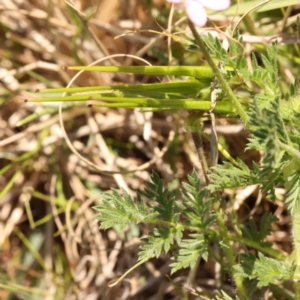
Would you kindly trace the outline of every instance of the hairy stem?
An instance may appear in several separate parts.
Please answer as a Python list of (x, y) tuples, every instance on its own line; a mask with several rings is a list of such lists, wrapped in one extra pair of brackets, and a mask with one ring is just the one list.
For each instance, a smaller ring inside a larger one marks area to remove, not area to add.
[[(299, 202), (297, 206), (297, 207), (293, 213), (292, 214), (292, 229), (294, 244), (294, 253), (296, 269), (295, 273), (298, 274), (300, 273), (300, 207)], [(295, 289), (295, 299), (300, 299), (300, 284), (299, 280), (296, 280), (294, 285)]]
[[(246, 125), (248, 121), (248, 117), (240, 102), (238, 100), (222, 75), (220, 71), (212, 59), (203, 41), (199, 35), (193, 23), (189, 19), (189, 26), (197, 43), (209, 65), (213, 71), (215, 76), (222, 86), (223, 89), (226, 93), (236, 111), (240, 116), (240, 117)], [(230, 270), (234, 270), (233, 266), (235, 265), (234, 252), (230, 243), (224, 220), (225, 211), (222, 209), (218, 199), (218, 196), (215, 192), (213, 195), (213, 201), (214, 209), (216, 213), (221, 235), (223, 239), (225, 245), (225, 249), (229, 262)], [(243, 299), (245, 294), (244, 291), (242, 280), (236, 276), (233, 276), (238, 290), (239, 297)]]
[(216, 77), (220, 83), (223, 89), (226, 93), (236, 111), (239, 115), (243, 122), (246, 124), (248, 123), (248, 116), (245, 111), (243, 107), (234, 94), (232, 90), (221, 73), (219, 69), (215, 64), (208, 51), (202, 39), (199, 35), (193, 23), (189, 20), (189, 26), (197, 43), (209, 65), (213, 71)]

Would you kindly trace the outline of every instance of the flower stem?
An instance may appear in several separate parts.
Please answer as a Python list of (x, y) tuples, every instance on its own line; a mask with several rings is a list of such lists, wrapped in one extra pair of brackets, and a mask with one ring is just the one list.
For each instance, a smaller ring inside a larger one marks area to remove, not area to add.
[[(226, 93), (236, 111), (240, 116), (240, 117), (246, 125), (248, 121), (248, 117), (240, 102), (238, 100), (222, 75), (219, 69), (215, 64), (210, 55), (203, 41), (199, 35), (193, 23), (189, 19), (188, 23), (190, 28), (197, 43), (209, 65), (213, 71), (217, 79), (220, 83), (223, 89)], [(230, 269), (234, 271), (233, 267), (235, 263), (234, 254), (226, 229), (223, 216), (225, 213), (220, 204), (218, 195), (214, 192), (213, 198), (214, 208), (216, 213), (221, 235), (223, 239), (225, 245), (225, 250), (229, 261)], [(243, 299), (245, 294), (243, 284), (241, 278), (233, 276), (237, 287), (238, 293), (240, 298)]]
[(193, 23), (189, 20), (189, 26), (195, 39), (197, 44), (201, 50), (207, 62), (213, 71), (216, 77), (221, 85), (223, 89), (226, 93), (236, 111), (239, 115), (243, 122), (246, 124), (248, 123), (248, 116), (245, 111), (243, 107), (234, 94), (228, 83), (227, 83), (225, 79), (222, 75), (219, 69), (215, 64), (208, 51), (202, 39), (198, 33)]

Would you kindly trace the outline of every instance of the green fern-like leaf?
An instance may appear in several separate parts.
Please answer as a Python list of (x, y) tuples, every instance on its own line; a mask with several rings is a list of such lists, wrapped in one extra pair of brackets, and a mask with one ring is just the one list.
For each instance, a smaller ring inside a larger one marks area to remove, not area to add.
[[(221, 61), (224, 65), (224, 66), (232, 68), (236, 70), (240, 70), (240, 68), (244, 69), (248, 69), (247, 64), (245, 57), (240, 55), (242, 52), (242, 48), (241, 44), (243, 43), (242, 37), (240, 37), (237, 30), (234, 36), (234, 40), (228, 40), (229, 44), (229, 53), (224, 49), (219, 39), (214, 37), (210, 33), (206, 36), (202, 36), (210, 52), (211, 56)], [(232, 59), (232, 55), (236, 59)]]
[(156, 206), (158, 205), (148, 206), (150, 207), (158, 213), (159, 218), (170, 222), (174, 222), (176, 214), (175, 213), (175, 196), (169, 197), (168, 190), (163, 188), (163, 182), (160, 178), (157, 173), (153, 172), (151, 178), (152, 183), (151, 181), (146, 183), (147, 188), (145, 190), (145, 195), (150, 199), (160, 205)]
[(255, 261), (255, 263), (254, 270), (256, 275), (259, 282), (259, 286), (265, 286), (269, 284), (270, 282), (272, 283), (276, 283), (277, 279), (279, 281), (285, 280), (292, 279), (294, 271), (294, 267), (290, 264), (266, 257), (259, 253), (259, 259)]
[(190, 234), (191, 239), (186, 239), (182, 240), (179, 246), (180, 248), (177, 255), (173, 256), (172, 259), (174, 262), (170, 264), (171, 269), (172, 267), (171, 274), (183, 268), (187, 268), (188, 267), (193, 268), (200, 256), (205, 260), (207, 260), (208, 254), (207, 248), (208, 246), (208, 242), (205, 238), (203, 234)]
[(245, 82), (249, 81), (254, 82), (263, 90), (261, 95), (273, 97), (279, 95), (278, 80), (278, 75), (277, 52), (277, 46), (275, 42), (271, 47), (267, 47), (267, 56), (262, 55), (262, 59), (264, 64), (264, 68), (258, 65), (257, 60), (254, 54), (252, 56), (252, 63), (253, 71), (250, 71), (246, 65), (239, 65), (240, 67), (238, 70), (241, 75), (242, 75)]
[[(229, 50), (232, 56), (235, 57), (244, 57), (244, 56), (240, 54), (243, 53), (243, 38), (244, 37), (240, 36), (239, 30), (235, 30), (234, 32), (233, 39), (228, 39), (229, 46)], [(229, 30), (228, 33), (229, 34), (231, 35), (232, 33), (233, 32)]]
[(255, 71), (259, 66), (256, 58), (256, 57), (254, 53), (252, 53), (252, 57), (251, 62), (252, 60), (252, 66)]
[(234, 267), (236, 271), (236, 275), (243, 278), (256, 279), (258, 280), (258, 286), (266, 286), (270, 283), (276, 283), (280, 281), (292, 279), (294, 271), (295, 266), (290, 264), (266, 257), (259, 253), (258, 258), (256, 258), (253, 254), (249, 253), (247, 254), (241, 254), (242, 262)]
[(202, 36), (203, 39), (210, 52), (211, 56), (222, 61), (225, 65), (233, 68), (234, 67), (234, 63), (232, 59), (231, 61), (230, 58), (226, 50), (223, 48), (221, 43), (219, 39), (214, 37), (213, 37), (209, 32), (207, 36)]
[(266, 108), (260, 108), (256, 101), (251, 107), (249, 114), (249, 125), (252, 136), (248, 148), (253, 148), (259, 145), (259, 149), (264, 149), (265, 153), (262, 162), (262, 166), (260, 169), (258, 176), (262, 186), (262, 193), (268, 193), (271, 199), (275, 199), (274, 185), (279, 177), (281, 173), (284, 163), (283, 158), (284, 152), (281, 148), (281, 143), (287, 144), (291, 143), (289, 134), (285, 128), (285, 124), (280, 112), (280, 102), (278, 98), (274, 99)]
[(124, 230), (125, 226), (133, 222), (137, 223), (144, 222), (148, 222), (153, 219), (155, 219), (156, 213), (148, 209), (139, 195), (137, 195), (137, 204), (134, 203), (130, 195), (124, 190), (123, 190), (121, 195), (116, 189), (112, 189), (112, 193), (107, 192), (102, 195), (103, 203), (95, 208), (99, 213), (95, 217), (101, 221), (101, 228), (105, 229), (110, 228), (117, 225), (120, 231)]
[(253, 219), (254, 218), (250, 218), (249, 223), (249, 228), (242, 226), (241, 225), (241, 229), (243, 236), (254, 241), (259, 242), (266, 247), (271, 246), (271, 243), (263, 242), (262, 242), (265, 237), (269, 234), (269, 231), (272, 225), (272, 223), (278, 221), (277, 217), (276, 217), (271, 214), (264, 214), (260, 222), (261, 226), (259, 231), (258, 229)]
[(287, 178), (286, 185), (287, 186), (289, 187), (287, 191), (287, 195), (286, 202), (288, 205), (288, 207), (292, 214), (296, 211), (297, 211), (299, 207), (300, 189), (300, 170), (298, 170), (294, 172)]
[(163, 253), (167, 253), (170, 249), (174, 242), (174, 238), (178, 233), (178, 231), (181, 232), (182, 228), (175, 228), (162, 227), (154, 229), (152, 232), (150, 232), (148, 237), (143, 239), (144, 244), (140, 247), (139, 258), (139, 260), (149, 259), (153, 257), (158, 257)]
[(205, 199), (206, 192), (205, 189), (201, 188), (201, 183), (199, 178), (195, 170), (188, 177), (189, 183), (183, 183), (184, 191), (182, 191), (182, 195), (184, 200), (181, 210), (183, 214), (190, 223), (190, 225), (199, 227), (200, 228), (207, 228), (215, 222), (216, 216), (210, 214), (211, 207), (212, 203), (212, 199)]
[[(280, 161), (280, 149), (279, 142), (282, 136), (284, 136), (281, 126), (281, 117), (279, 112), (280, 108), (279, 107), (280, 103), (278, 98), (272, 102), (268, 108), (261, 109), (256, 102), (252, 105), (249, 114), (249, 119), (250, 129), (252, 136), (256, 139), (258, 143), (264, 146), (267, 151), (267, 156), (264, 157), (263, 163), (273, 168), (278, 166), (278, 162)], [(289, 141), (283, 140), (286, 144)]]
[(210, 175), (211, 182), (207, 188), (210, 192), (220, 191), (226, 188), (235, 188), (255, 184), (259, 184), (260, 182), (258, 175), (259, 171), (258, 167), (254, 163), (254, 170), (250, 170), (246, 164), (239, 159), (237, 160), (238, 166), (234, 166), (227, 162), (222, 165), (218, 165), (212, 168), (214, 172)]
[(133, 222), (138, 224), (142, 222), (147, 223), (156, 224), (157, 228), (150, 232), (148, 238), (144, 239), (144, 244), (140, 247), (139, 259), (141, 260), (159, 256), (163, 253), (167, 253), (176, 240), (179, 244), (181, 241), (183, 227), (175, 225), (180, 215), (175, 211), (175, 198), (168, 195), (168, 190), (163, 188), (163, 182), (155, 172), (151, 177), (151, 182), (146, 183), (145, 195), (155, 203), (150, 205), (143, 200), (138, 193), (135, 201), (124, 189), (121, 193), (113, 189), (111, 193), (107, 192), (102, 195), (103, 203), (95, 208), (99, 213), (95, 217), (101, 221), (101, 228), (105, 229), (113, 227), (120, 231), (124, 230), (125, 226)]

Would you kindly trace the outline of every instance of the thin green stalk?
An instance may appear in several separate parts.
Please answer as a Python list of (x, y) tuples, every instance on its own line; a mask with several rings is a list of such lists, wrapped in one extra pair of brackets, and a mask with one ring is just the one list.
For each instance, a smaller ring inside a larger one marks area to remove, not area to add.
[(203, 170), (203, 172), (207, 186), (209, 184), (209, 180), (207, 176), (208, 172), (208, 165), (204, 154), (203, 147), (202, 137), (200, 132), (192, 132), (191, 134), (200, 162)]
[(290, 146), (279, 141), (279, 144), (281, 148), (282, 149), (289, 153), (293, 158), (293, 159), (297, 160), (294, 162), (296, 163), (296, 161), (300, 164), (300, 152), (294, 148)]
[(19, 238), (23, 243), (28, 250), (29, 250), (32, 255), (44, 270), (47, 270), (47, 268), (44, 260), (40, 253), (36, 250), (30, 242), (28, 238), (20, 231), (18, 227), (16, 227), (15, 226), (14, 231)]
[[(206, 158), (204, 153), (201, 133), (198, 131), (194, 132), (191, 132), (192, 138), (199, 158), (202, 168), (205, 179), (207, 185), (209, 184), (209, 180), (207, 175), (208, 173), (208, 166)], [(186, 281), (186, 285), (189, 286), (193, 284), (194, 283), (198, 268), (199, 268), (200, 262), (202, 257), (200, 255), (197, 260), (194, 266), (190, 271), (188, 277)], [(186, 291), (185, 296), (187, 298), (188, 298), (187, 293)]]
[(272, 292), (276, 298), (277, 300), (281, 295), (281, 298), (279, 299), (293, 300), (295, 299), (295, 295), (293, 293), (279, 285), (276, 285), (271, 283), (269, 286), (269, 288)]
[[(254, 249), (264, 254), (268, 255), (281, 261), (286, 261), (288, 257), (283, 255), (283, 254), (276, 250), (262, 245), (258, 242), (255, 241), (251, 239), (245, 238), (241, 236), (231, 234), (227, 234), (227, 236), (230, 241), (237, 242), (246, 246)], [(220, 240), (222, 236), (222, 232), (216, 231), (209, 229), (199, 229), (199, 227), (191, 226), (181, 223), (177, 223), (177, 226), (182, 226), (184, 229), (196, 232), (200, 232), (209, 236), (212, 238), (215, 238)], [(152, 223), (155, 224), (155, 222)]]
[(246, 124), (248, 123), (248, 116), (245, 111), (243, 107), (234, 94), (232, 90), (221, 73), (219, 69), (215, 64), (208, 51), (202, 39), (199, 35), (193, 23), (189, 20), (189, 26), (197, 43), (209, 65), (213, 71), (216, 77), (222, 86), (223, 89), (226, 93), (236, 111), (239, 115), (243, 122)]
[[(27, 294), (25, 295), (27, 299), (32, 299), (37, 297), (33, 297), (33, 295), (35, 296), (40, 295), (44, 297), (42, 298), (46, 298), (47, 295), (48, 297), (49, 291), (44, 289), (40, 288), (31, 287), (20, 284), (10, 281), (4, 283), (0, 283), (0, 289), (2, 289), (4, 291), (9, 291), (14, 293), (18, 293), (19, 298), (22, 298), (20, 297), (23, 292), (29, 293)], [(29, 294), (30, 292), (31, 296), (31, 298)]]
[(243, 284), (241, 278), (234, 276), (234, 270), (235, 260), (232, 246), (230, 245), (230, 241), (224, 221), (224, 216), (225, 212), (223, 211), (221, 207), (217, 196), (214, 192), (213, 199), (213, 204), (217, 219), (220, 230), (220, 238), (223, 238), (223, 241), (225, 245), (225, 251), (227, 255), (230, 268), (231, 271), (232, 269), (234, 279), (235, 281), (239, 296), (243, 299), (245, 294)]
[(21, 166), (18, 171), (15, 172), (15, 173), (9, 181), (5, 186), (0, 193), (0, 203), (2, 198), (3, 199), (4, 199), (4, 195), (6, 195), (13, 187), (19, 176), (21, 176), (25, 167), (26, 167), (29, 162), (27, 161), (25, 161)]
[[(254, 249), (260, 252), (275, 258), (281, 261), (286, 261), (287, 257), (282, 254), (278, 251), (274, 249), (267, 247), (263, 246), (259, 243), (253, 240), (239, 236), (231, 234), (227, 234), (228, 240), (230, 241), (237, 242)], [(206, 229), (193, 226), (190, 226), (183, 223), (174, 223), (162, 220), (154, 220), (152, 221), (146, 221), (149, 223), (156, 225), (160, 225), (168, 227), (180, 226), (186, 230), (197, 232), (200, 232), (209, 236), (212, 238), (216, 237), (215, 238), (220, 240), (222, 237), (222, 232), (212, 230), (208, 228), (206, 228)]]
[[(217, 66), (215, 64), (206, 48), (204, 43), (198, 33), (193, 23), (189, 20), (189, 26), (198, 45), (212, 70), (213, 70), (214, 74), (222, 86), (223, 89), (226, 93), (236, 111), (240, 116), (240, 117), (246, 125), (248, 121), (248, 117), (240, 102), (238, 100), (234, 94), (232, 90), (225, 80)], [(230, 269), (234, 272), (234, 268), (235, 262), (234, 255), (232, 247), (231, 247), (223, 217), (225, 213), (221, 208), (216, 192), (213, 196), (213, 201), (214, 209), (216, 213), (221, 235), (223, 239), (225, 246), (225, 250), (229, 261)], [(244, 298), (245, 293), (242, 281), (239, 277), (233, 276), (237, 287), (238, 293), (241, 298)]]
[(275, 258), (278, 260), (282, 261), (286, 261), (287, 257), (282, 254), (278, 251), (274, 249), (267, 247), (263, 246), (259, 243), (254, 241), (254, 240), (249, 239), (234, 235), (230, 234), (228, 234), (229, 241), (230, 240), (236, 242), (238, 242), (244, 245), (254, 249), (260, 252)]
[[(299, 237), (300, 229), (300, 206), (298, 202), (296, 209), (295, 207), (295, 211), (291, 214), (292, 220), (292, 229), (294, 244), (294, 253), (296, 269), (295, 274), (300, 273), (300, 235)], [(297, 279), (294, 284), (295, 290), (295, 299), (300, 299), (300, 281), (299, 283)]]
[[(213, 193), (213, 204), (215, 212), (217, 216), (217, 219), (220, 230), (220, 239), (223, 239), (224, 243), (226, 246), (225, 252), (226, 251), (229, 262), (230, 268), (232, 271), (235, 264), (234, 254), (227, 234), (226, 228), (223, 217), (225, 212), (220, 206), (220, 202), (216, 193)], [(202, 140), (201, 133), (197, 132), (192, 132), (193, 140), (197, 150), (197, 152), (201, 162), (206, 182), (206, 184), (209, 184), (209, 180), (207, 176), (208, 172), (208, 165), (203, 151), (202, 144)], [(240, 297), (244, 295), (244, 291), (243, 287), (242, 282), (239, 278), (235, 278), (236, 285), (238, 289)], [(191, 273), (195, 274), (195, 270), (198, 266), (197, 263)]]
[(194, 77), (201, 81), (211, 81), (214, 75), (212, 69), (208, 66), (196, 66), (198, 67), (192, 66), (72, 66), (67, 68), (70, 70), (76, 70), (80, 71), (80, 70), (101, 72), (126, 73), (141, 74), (156, 75), (160, 75), (167, 76), (165, 75), (183, 76), (187, 76)]

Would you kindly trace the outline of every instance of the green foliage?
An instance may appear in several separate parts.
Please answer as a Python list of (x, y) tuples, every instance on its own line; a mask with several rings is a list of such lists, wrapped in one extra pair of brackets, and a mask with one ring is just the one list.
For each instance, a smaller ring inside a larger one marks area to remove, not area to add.
[[(245, 58), (241, 53), (243, 53), (242, 37), (238, 37), (238, 31), (234, 36), (234, 40), (228, 40), (229, 44), (229, 53), (224, 49), (219, 39), (212, 36), (209, 32), (207, 36), (202, 37), (210, 51), (211, 56), (219, 60), (227, 67), (238, 70), (247, 68), (247, 62)], [(232, 59), (232, 55), (236, 59)]]
[(235, 266), (237, 273), (236, 275), (243, 278), (256, 279), (258, 282), (258, 286), (266, 286), (270, 283), (277, 283), (281, 281), (286, 280), (292, 279), (295, 268), (294, 265), (290, 265), (290, 264), (266, 257), (259, 253), (257, 258), (251, 253), (244, 254), (240, 254), (241, 259), (241, 263)]
[[(274, 44), (270, 47), (266, 48), (267, 52), (267, 56), (263, 55), (264, 54), (261, 55), (264, 66), (264, 73), (266, 70), (267, 74), (267, 75), (262, 83), (264, 84), (263, 88), (266, 95), (276, 95), (277, 92), (278, 94), (278, 84), (279, 80), (278, 75), (277, 51), (277, 43), (272, 43)], [(260, 69), (261, 68), (257, 68), (255, 71)]]
[(152, 205), (148, 205), (152, 211), (156, 211), (158, 218), (162, 220), (168, 221), (172, 223), (178, 221), (179, 214), (175, 214), (175, 196), (169, 197), (168, 189), (164, 189), (163, 182), (160, 178), (157, 173), (153, 172), (151, 179), (152, 182), (147, 182), (145, 192), (146, 196), (156, 204)]
[[(265, 100), (271, 100), (279, 93), (278, 86), (278, 74), (277, 51), (277, 44), (275, 43), (270, 47), (266, 47), (267, 55), (262, 54), (261, 57), (264, 67), (258, 65), (254, 52), (252, 55), (252, 62), (253, 70), (249, 69), (245, 56), (243, 54), (243, 43), (242, 36), (241, 38), (236, 30), (233, 39), (228, 39), (229, 47), (228, 53), (223, 47), (218, 38), (214, 38), (211, 34), (202, 37), (210, 51), (211, 56), (219, 60), (226, 68), (227, 72), (227, 76), (232, 77), (239, 73), (245, 83), (250, 82), (256, 83), (262, 90), (262, 95), (256, 95), (257, 100), (263, 95)], [(229, 72), (231, 67), (235, 72)]]
[(133, 222), (137, 223), (144, 222), (151, 222), (155, 217), (155, 212), (150, 212), (141, 198), (141, 197), (138, 193), (136, 200), (136, 205), (131, 197), (124, 189), (121, 194), (116, 190), (112, 188), (112, 193), (104, 193), (102, 196), (102, 205), (95, 207), (95, 209), (100, 213), (96, 215), (97, 219), (101, 220), (101, 228), (105, 229), (110, 228), (114, 226), (118, 226), (119, 230), (122, 231), (129, 224)]
[(201, 189), (201, 183), (199, 177), (194, 169), (192, 175), (188, 175), (188, 179), (190, 184), (186, 183), (183, 183), (184, 191), (182, 191), (182, 195), (184, 200), (183, 204), (181, 206), (177, 203), (179, 205), (183, 215), (185, 216), (187, 221), (189, 225), (198, 227), (203, 229), (208, 227), (215, 223), (216, 217), (214, 214), (210, 213), (212, 203), (212, 199), (204, 199), (206, 193), (205, 189)]
[(288, 205), (288, 207), (292, 214), (296, 211), (298, 211), (299, 206), (300, 192), (300, 170), (298, 170), (294, 172), (287, 178), (286, 183), (289, 188), (287, 192), (287, 195), (286, 202)]
[[(252, 105), (249, 114), (249, 128), (252, 135), (252, 139), (254, 138), (257, 144), (261, 145), (263, 149), (267, 150), (262, 162), (264, 166), (267, 166), (273, 169), (279, 166), (282, 156), (280, 145), (280, 141), (287, 144), (289, 142), (288, 138), (283, 130), (282, 125), (282, 119), (280, 115), (279, 106), (280, 106), (278, 97), (275, 101), (270, 103), (270, 106), (262, 109), (260, 109), (256, 102)], [(253, 148), (257, 145), (253, 146), (251, 141), (247, 148)]]
[(170, 264), (171, 270), (171, 274), (183, 268), (187, 268), (188, 267), (193, 268), (195, 265), (198, 259), (203, 258), (206, 262), (208, 257), (208, 253), (207, 249), (209, 240), (207, 240), (203, 234), (190, 234), (190, 239), (183, 239), (179, 245), (179, 250), (176, 255), (173, 256), (172, 259), (174, 262)]
[(151, 180), (153, 182), (147, 182), (146, 184), (145, 195), (156, 204), (152, 205), (148, 204), (151, 210), (156, 213), (157, 220), (169, 221), (170, 226), (165, 226), (163, 225), (149, 233), (149, 237), (144, 239), (145, 244), (141, 246), (141, 250), (139, 254), (139, 260), (148, 259), (155, 256), (159, 257), (163, 251), (166, 253), (169, 251), (171, 246), (174, 242), (174, 237), (176, 237), (177, 241), (180, 242), (182, 235), (182, 228), (179, 226), (175, 226), (179, 218), (180, 214), (175, 212), (175, 196), (169, 197), (168, 190), (163, 188), (163, 182), (155, 172), (152, 173)]
[[(217, 296), (215, 299), (218, 300), (239, 300), (239, 297), (236, 296), (235, 298), (230, 297), (228, 294), (223, 291), (221, 291), (222, 295), (222, 297)], [(246, 300), (248, 298), (244, 299)]]
[(140, 247), (139, 258), (140, 262), (142, 260), (149, 259), (153, 257), (158, 257), (163, 253), (167, 253), (170, 249), (171, 246), (174, 242), (174, 237), (176, 236), (178, 240), (180, 240), (182, 236), (182, 232), (180, 228), (179, 227), (177, 231), (176, 228), (163, 227), (159, 227), (161, 228), (156, 228), (151, 232), (149, 233), (149, 237), (143, 239), (144, 244)]
[(268, 235), (271, 228), (272, 223), (278, 221), (278, 218), (274, 216), (271, 214), (264, 214), (260, 222), (261, 226), (259, 231), (255, 223), (253, 219), (254, 218), (250, 218), (249, 223), (249, 228), (244, 227), (246, 226), (241, 225), (240, 228), (242, 232), (242, 235), (247, 238), (255, 241), (258, 242), (267, 247), (271, 247), (273, 245), (270, 243), (266, 242), (262, 242), (264, 238)]
[[(249, 69), (243, 50), (242, 39), (236, 31), (232, 39), (228, 39), (229, 51), (225, 50), (219, 40), (210, 35), (203, 37), (212, 57), (219, 60), (222, 74), (230, 83), (232, 87), (237, 87), (250, 96), (245, 105), (248, 118), (243, 118), (250, 133), (247, 149), (255, 149), (264, 153), (260, 164), (253, 163), (251, 169), (238, 158), (236, 166), (228, 162), (213, 167), (208, 175), (210, 183), (204, 189), (195, 171), (188, 177), (189, 183), (183, 183), (182, 199), (178, 199), (165, 188), (163, 182), (156, 173), (152, 174), (151, 181), (146, 184), (144, 199), (138, 194), (135, 201), (124, 190), (121, 196), (114, 190), (103, 195), (103, 205), (96, 208), (99, 212), (97, 218), (102, 221), (101, 228), (108, 228), (116, 225), (121, 229), (132, 222), (150, 224), (150, 231), (140, 247), (139, 262), (170, 252), (172, 261), (170, 265), (172, 273), (184, 268), (193, 268), (201, 259), (207, 260), (212, 241), (217, 243), (223, 253), (228, 253), (228, 261), (222, 261), (222, 255), (214, 257), (222, 264), (223, 269), (235, 278), (244, 279), (251, 296), (255, 288), (292, 279), (295, 271), (294, 265), (264, 256), (262, 253), (277, 257), (271, 243), (263, 241), (277, 218), (268, 213), (263, 215), (259, 226), (250, 218), (248, 227), (237, 224), (242, 236), (227, 233), (226, 203), (219, 195), (226, 188), (236, 188), (255, 184), (260, 185), (262, 193), (268, 195), (272, 200), (276, 199), (275, 188), (277, 184), (284, 185), (287, 190), (287, 202), (291, 213), (298, 212), (300, 193), (300, 154), (299, 150), (300, 138), (299, 88), (300, 80), (296, 79), (282, 98), (278, 67), (276, 42), (258, 55), (252, 54), (252, 64), (253, 70)], [(251, 253), (241, 253), (241, 264), (234, 266), (236, 253), (231, 249), (230, 239), (238, 241), (259, 251), (258, 257)], [(155, 106), (161, 95), (156, 94), (156, 99), (138, 99), (138, 105)], [(178, 101), (176, 93), (168, 91), (167, 97), (164, 101), (164, 108), (172, 106), (166, 102), (170, 99), (173, 106)], [(230, 95), (224, 83), (226, 93), (221, 90), (217, 100), (217, 108), (220, 103), (225, 103)], [(198, 94), (207, 100), (209, 99), (210, 89), (202, 87)], [(197, 77), (194, 69), (183, 69), (187, 73)], [(208, 72), (202, 79), (205, 83), (212, 74)], [(223, 292), (221, 299), (233, 299)], [(130, 96), (131, 91), (123, 90), (123, 95)], [(178, 76), (176, 68), (171, 71)], [(219, 82), (217, 88), (223, 88)], [(153, 95), (158, 91), (151, 90)], [(186, 102), (184, 108), (189, 109)], [(149, 92), (149, 85), (145, 91)], [(162, 72), (167, 69), (158, 69)], [(138, 94), (143, 97), (147, 94)], [(141, 71), (141, 67), (135, 71)]]
[(298, 16), (296, 22), (297, 28), (298, 38), (300, 41), (300, 19)]
[(260, 183), (262, 184), (262, 189), (263, 193), (269, 193), (271, 198), (275, 200), (274, 183), (282, 170), (282, 159), (284, 152), (281, 147), (281, 143), (289, 144), (289, 138), (282, 125), (283, 121), (280, 115), (279, 102), (278, 97), (275, 101), (270, 103), (270, 106), (260, 109), (256, 102), (251, 107), (249, 114), (249, 127), (252, 137), (248, 146), (249, 149), (257, 149), (257, 145), (259, 145), (259, 149), (263, 149), (265, 152), (262, 162), (262, 166), (258, 175)]
[(173, 249), (175, 253), (172, 259), (174, 262), (170, 264), (171, 270), (171, 274), (183, 268), (193, 267), (199, 258), (207, 259), (208, 252), (207, 250), (209, 239), (204, 235), (200, 233), (189, 234), (190, 238), (182, 240), (183, 230), (185, 226), (195, 226), (201, 229), (207, 228), (215, 222), (215, 215), (209, 215), (209, 211), (211, 207), (211, 200), (204, 201), (205, 191), (200, 188), (201, 182), (195, 171), (193, 171), (192, 175), (188, 176), (189, 183), (183, 183), (184, 191), (182, 191), (183, 203), (176, 202), (177, 211), (181, 211), (181, 215), (186, 217), (184, 223), (179, 223), (179, 219), (180, 213), (175, 213), (175, 198), (171, 197), (167, 202), (167, 191), (162, 188), (162, 182), (156, 174), (152, 179), (153, 183), (147, 183), (146, 195), (151, 199), (161, 203), (163, 208), (157, 208), (153, 207), (158, 213), (158, 218), (177, 223), (173, 228), (164, 226), (155, 229), (149, 233), (149, 237), (144, 240), (145, 244), (141, 246), (141, 251), (139, 254), (139, 260), (150, 258), (154, 256), (158, 257), (163, 251), (167, 253), (172, 244), (176, 241), (177, 247)]
[(250, 170), (248, 166), (243, 162), (239, 158), (237, 161), (238, 166), (234, 166), (226, 161), (223, 165), (218, 165), (212, 168), (213, 172), (209, 175), (211, 182), (207, 188), (210, 192), (220, 191), (226, 188), (235, 188), (255, 184), (259, 184), (260, 182), (258, 175), (260, 171), (258, 166), (255, 163), (253, 164), (254, 170)]
[[(212, 202), (211, 198), (204, 201), (205, 194), (205, 190), (201, 188), (201, 182), (194, 169), (193, 174), (188, 176), (189, 183), (183, 183), (184, 191), (181, 192), (184, 200), (183, 204), (177, 203), (186, 219), (185, 223), (199, 228), (200, 229), (204, 229), (208, 228), (215, 223), (216, 218), (214, 214), (210, 214)], [(192, 268), (196, 263), (198, 259), (202, 257), (206, 261), (209, 254), (207, 250), (209, 241), (205, 235), (198, 233), (188, 235), (190, 239), (183, 239), (179, 244), (179, 249), (172, 258), (175, 261), (170, 265), (172, 268), (171, 273), (173, 273), (180, 269), (189, 267)]]
[[(139, 223), (141, 222), (146, 223), (155, 224), (156, 228), (149, 232), (148, 237), (143, 239), (143, 243), (140, 248), (139, 257), (140, 261), (154, 257), (158, 257), (163, 253), (167, 253), (176, 242), (178, 248), (174, 248), (175, 254), (173, 258), (175, 262), (171, 264), (172, 272), (194, 265), (199, 257), (207, 258), (207, 249), (209, 241), (205, 235), (198, 233), (190, 234), (190, 239), (186, 239), (182, 240), (183, 231), (186, 226), (195, 226), (199, 230), (209, 228), (215, 221), (215, 216), (209, 214), (211, 207), (211, 200), (204, 201), (205, 191), (200, 188), (200, 181), (195, 171), (188, 178), (190, 184), (184, 183), (184, 191), (182, 191), (184, 202), (175, 201), (175, 196), (170, 194), (163, 186), (163, 182), (158, 175), (154, 171), (151, 177), (151, 181), (147, 182), (144, 194), (147, 200), (143, 200), (139, 193), (135, 201), (124, 189), (120, 195), (116, 190), (112, 190), (112, 194), (107, 192), (102, 195), (102, 204), (94, 208), (99, 212), (95, 217), (101, 221), (101, 228), (105, 229), (113, 227), (124, 230), (125, 226), (132, 222)], [(186, 220), (182, 223), (179, 216), (185, 216)]]
[(152, 223), (159, 218), (161, 220), (170, 222), (170, 225), (174, 225), (175, 219), (178, 219), (178, 215), (174, 212), (175, 206), (174, 204), (175, 198), (168, 199), (168, 190), (163, 188), (163, 182), (154, 171), (151, 177), (152, 182), (148, 182), (145, 191), (146, 196), (154, 202), (153, 206), (149, 204), (142, 199), (140, 194), (137, 194), (136, 202), (135, 204), (131, 196), (130, 196), (124, 189), (120, 195), (117, 190), (112, 189), (112, 193), (107, 192), (102, 195), (103, 204), (94, 208), (100, 213), (95, 217), (101, 220), (101, 228), (106, 229), (116, 225), (120, 226), (120, 230), (124, 230), (125, 226), (133, 222), (138, 223), (143, 222), (148, 223)]

